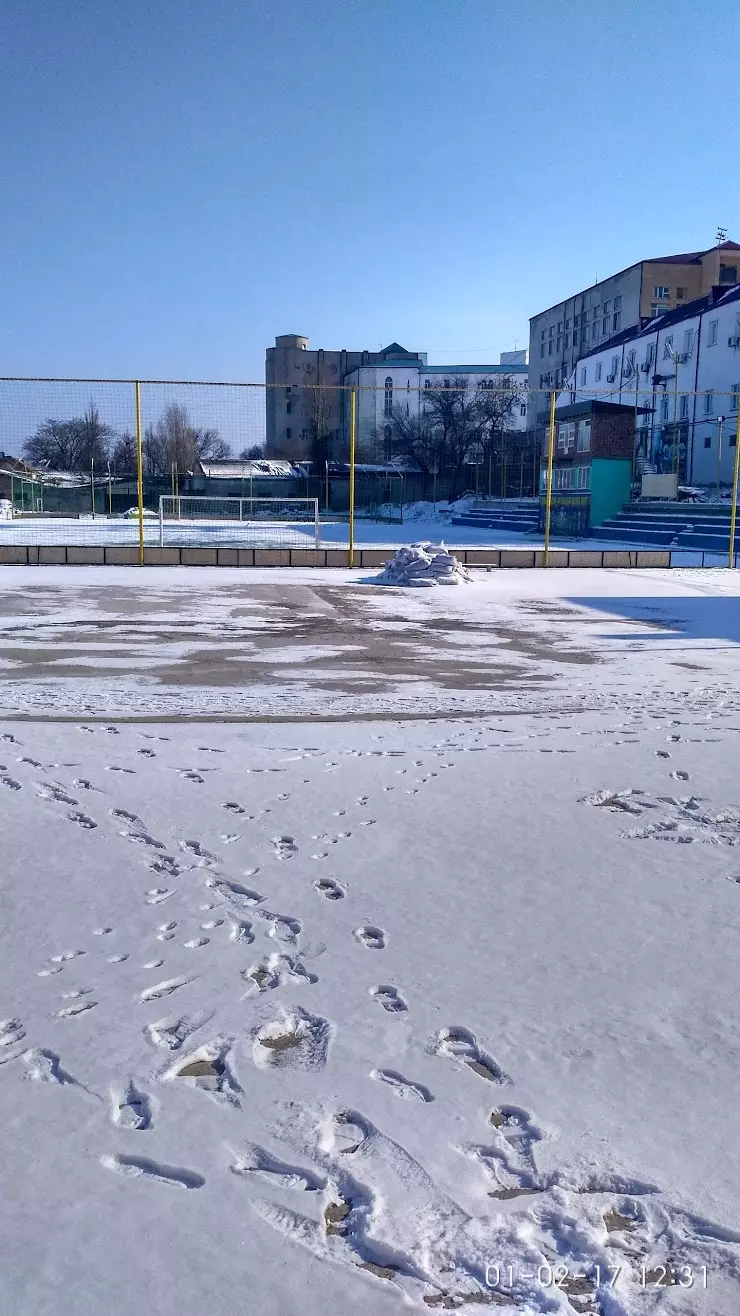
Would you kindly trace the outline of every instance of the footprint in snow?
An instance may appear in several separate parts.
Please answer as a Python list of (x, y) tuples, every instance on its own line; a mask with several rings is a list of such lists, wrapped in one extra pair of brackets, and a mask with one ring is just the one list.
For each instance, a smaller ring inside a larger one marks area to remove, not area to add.
[(22, 789), (21, 783), (11, 776), (3, 773), (0, 777), (0, 784), (4, 785), (7, 788), (14, 791), (18, 791)]
[(108, 963), (114, 964), (115, 963), (122, 963), (128, 960), (130, 954), (126, 953), (120, 953), (110, 956), (108, 959)]
[(290, 859), (298, 850), (298, 846), (295, 844), (293, 836), (281, 836), (273, 837), (271, 842), (274, 849), (275, 857), (280, 860)]
[(149, 905), (157, 905), (167, 900), (175, 894), (174, 890), (163, 888), (154, 888), (147, 891), (145, 902)]
[(438, 1031), (430, 1049), (432, 1053), (451, 1060), (470, 1069), (481, 1078), (498, 1083), (510, 1083), (509, 1079), (492, 1057), (479, 1048), (475, 1035), (472, 1031), (460, 1026), (452, 1026)]
[(326, 898), (330, 900), (338, 900), (343, 898), (345, 894), (345, 889), (337, 882), (330, 878), (321, 878), (314, 881), (313, 885), (316, 890)]
[(86, 830), (91, 830), (97, 828), (97, 823), (89, 817), (83, 813), (78, 811), (67, 813), (68, 820)]
[(158, 1000), (173, 993), (173, 992), (195, 980), (185, 976), (180, 976), (168, 980), (164, 980), (141, 992), (139, 999), (140, 1003), (146, 1003), (152, 1000)]
[(381, 985), (369, 989), (369, 993), (388, 1013), (397, 1013), (406, 1012), (408, 1008), (398, 989), (391, 985)]
[(194, 938), (183, 943), (184, 947), (189, 949), (200, 948), (209, 944), (209, 938), (205, 937), (200, 937), (198, 938)]
[(111, 1108), (110, 1117), (113, 1124), (122, 1129), (132, 1131), (143, 1131), (151, 1128), (152, 1120), (149, 1099), (146, 1094), (136, 1089), (131, 1079), (122, 1088), (112, 1087), (111, 1092)]
[(96, 1007), (98, 1002), (83, 999), (70, 1006), (64, 1007), (56, 1012), (56, 1017), (60, 1019), (65, 1019), (75, 1017), (84, 1013)]
[(376, 1069), (371, 1072), (370, 1077), (391, 1087), (395, 1094), (404, 1099), (428, 1103), (434, 1100), (432, 1093), (424, 1085), (412, 1082), (403, 1078), (398, 1072), (384, 1069)]
[(0, 1049), (20, 1042), (25, 1036), (25, 1030), (20, 1020), (15, 1018), (0, 1021)]
[(678, 780), (684, 781), (688, 781), (690, 779), (690, 775), (687, 771), (683, 770), (675, 770), (670, 773), (671, 778)]
[(156, 757), (156, 753), (152, 750), (147, 748), (142, 748), (137, 750), (137, 754), (148, 758), (152, 758)]
[(125, 774), (128, 775), (135, 775), (135, 770), (116, 765), (110, 765), (105, 768), (106, 771)]
[(386, 945), (386, 934), (383, 929), (370, 924), (365, 924), (355, 929), (353, 934), (360, 944), (369, 949), (378, 950), (384, 949)]
[(51, 963), (58, 964), (62, 964), (87, 953), (83, 950), (78, 949), (74, 949), (62, 952), (57, 955), (50, 957)]
[(169, 1186), (190, 1189), (196, 1189), (203, 1186), (205, 1179), (200, 1175), (188, 1170), (159, 1164), (153, 1161), (116, 1154), (100, 1156), (100, 1162), (104, 1167), (122, 1176), (130, 1178), (142, 1178)]

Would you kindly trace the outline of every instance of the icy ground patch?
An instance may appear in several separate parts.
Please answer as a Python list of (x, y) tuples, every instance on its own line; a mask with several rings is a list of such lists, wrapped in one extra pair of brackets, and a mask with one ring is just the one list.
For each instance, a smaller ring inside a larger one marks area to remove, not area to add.
[(0, 1096), (2, 1159), (0, 1310), (46, 1316), (200, 1316), (210, 1310), (304, 1316), (351, 1311), (371, 1316), (442, 1310), (635, 1316), (656, 1312), (734, 1316), (740, 1303), (740, 1162), (735, 1099), (740, 1052), (736, 1019), (740, 925), (740, 813), (736, 785), (740, 727), (737, 710), (693, 696), (690, 671), (675, 670), (685, 687), (603, 712), (554, 711), (440, 722), (255, 726), (50, 722), (0, 723), (0, 797), (3, 815), (3, 916), (0, 922)]

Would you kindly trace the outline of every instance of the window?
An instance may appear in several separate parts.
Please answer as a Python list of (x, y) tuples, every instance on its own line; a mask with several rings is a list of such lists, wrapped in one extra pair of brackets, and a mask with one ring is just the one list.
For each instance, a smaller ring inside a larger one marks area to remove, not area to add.
[(579, 339), (579, 333), (576, 329), (573, 333), (573, 337), (572, 339), (574, 348), (578, 347)]
[(704, 402), (704, 415), (711, 415), (713, 411), (713, 391), (709, 391), (705, 393)]
[(585, 386), (587, 379), (587, 368), (583, 367), (581, 370), (581, 374), (580, 379), (581, 386)]
[(565, 340), (564, 345), (566, 350), (569, 348), (570, 344), (570, 334), (566, 332), (565, 336)]
[(572, 450), (575, 445), (575, 422), (571, 421), (558, 424), (558, 438), (557, 443), (558, 453), (566, 454)]
[(425, 381), (425, 388), (428, 389), (432, 387), (432, 381), (428, 379), (426, 380)]
[(605, 300), (603, 304), (603, 309), (602, 313), (605, 317), (610, 313), (611, 305), (611, 300)]
[(553, 337), (554, 333), (554, 325), (550, 325), (548, 332), (548, 337)]
[(655, 318), (662, 315), (670, 309), (668, 304), (658, 303), (652, 302), (650, 310), (650, 318)]
[(653, 288), (653, 298), (657, 300), (666, 299), (670, 297), (670, 287), (668, 286), (658, 285)]
[(665, 338), (664, 343), (663, 359), (666, 360), (672, 359), (673, 355), (673, 335), (670, 335)]
[(707, 346), (717, 345), (718, 336), (718, 320), (714, 319), (708, 323), (708, 329)]
[(685, 300), (687, 297), (688, 289), (684, 286), (678, 286), (676, 289), (676, 300)]
[(689, 396), (685, 394), (680, 397), (680, 419), (687, 419), (689, 414)]
[(392, 416), (393, 400), (393, 382), (392, 377), (388, 376), (385, 380), (384, 411), (385, 416)]
[(621, 310), (622, 304), (622, 297), (623, 296), (619, 295), (614, 297), (614, 311), (617, 312)]
[(285, 395), (286, 399), (289, 399), (291, 395), (291, 387), (287, 386), (285, 390)]
[(602, 333), (607, 336), (609, 329), (609, 321), (607, 317), (605, 317), (602, 322)]
[[(541, 344), (541, 348), (540, 353), (542, 359), (545, 355), (545, 343), (544, 340)], [(429, 381), (426, 381), (426, 386), (429, 387)]]
[(585, 418), (578, 421), (577, 451), (581, 453), (590, 451), (591, 425), (591, 418)]
[(557, 331), (558, 335), (562, 334), (563, 328), (563, 322), (561, 321), (562, 322), (558, 322), (557, 329)]
[(525, 417), (527, 413), (527, 409), (526, 404), (520, 404), (520, 416)]
[(545, 340), (545, 330), (544, 327), (541, 331), (541, 339)]
[(693, 329), (687, 329), (684, 333), (684, 345), (683, 349), (686, 354), (691, 355), (693, 344)]
[(730, 410), (736, 412), (738, 411), (738, 403), (740, 396), (740, 383), (732, 386), (730, 402)]
[(661, 401), (661, 412), (660, 410), (661, 420), (664, 422), (668, 420), (669, 408), (669, 400), (667, 395), (663, 394)]
[[(582, 312), (581, 319), (584, 324), (588, 321), (590, 315), (590, 309), (586, 309)], [(577, 323), (578, 318), (577, 316), (575, 322)]]
[(559, 354), (562, 348), (562, 337), (558, 335), (556, 350)]
[(598, 303), (593, 309), (593, 318), (596, 319), (600, 318), (601, 312), (601, 307)]
[(575, 486), (578, 490), (590, 490), (590, 465), (583, 465), (574, 468)]
[(733, 265), (720, 264), (719, 273), (719, 280), (720, 284), (733, 284), (737, 283), (737, 266)]
[(619, 331), (621, 327), (621, 312), (615, 312), (612, 318), (612, 331), (615, 332)]
[(704, 449), (710, 449), (712, 444), (712, 439), (711, 434), (707, 434), (704, 438)]
[(548, 345), (548, 355), (552, 355), (553, 351), (554, 343), (553, 339), (550, 339)]
[(287, 400), (286, 405), (286, 414), (291, 414), (291, 402)]
[(595, 378), (596, 382), (600, 381), (602, 377), (602, 363), (598, 362), (595, 367)]
[(291, 437), (292, 432), (290, 427), (286, 427), (286, 439), (290, 439)]
[[(573, 318), (573, 324), (574, 328), (578, 328), (580, 321), (580, 317), (577, 313)], [(585, 320), (585, 314), (584, 317)]]
[(598, 322), (594, 322), (592, 329), (592, 340), (596, 340), (599, 335), (599, 326)]
[(648, 345), (646, 361), (649, 367), (653, 367), (652, 366), (655, 360), (655, 344), (652, 343)]
[(569, 317), (565, 322), (565, 330), (568, 331), (571, 329), (571, 320)]
[(384, 459), (389, 460), (392, 454), (392, 427), (389, 425), (385, 425), (383, 433), (384, 435)]
[(611, 364), (611, 373), (612, 380), (616, 379), (619, 371), (619, 357), (615, 355), (612, 357)]

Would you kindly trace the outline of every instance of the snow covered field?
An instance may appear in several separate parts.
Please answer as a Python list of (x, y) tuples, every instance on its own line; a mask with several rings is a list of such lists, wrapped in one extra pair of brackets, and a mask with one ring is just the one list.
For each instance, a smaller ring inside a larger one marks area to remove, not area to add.
[[(542, 547), (541, 537), (474, 526), (451, 526), (448, 517), (388, 523), (357, 520), (355, 538), (356, 547), (394, 547), (423, 540), (444, 541), (458, 547), (488, 546)], [(285, 522), (245, 523), (214, 520), (210, 522), (167, 522), (164, 543), (168, 546), (311, 547), (316, 542), (313, 522)], [(34, 518), (0, 521), (0, 544), (111, 546), (138, 544), (138, 520), (100, 517), (83, 519), (55, 517), (43, 520)], [(322, 521), (320, 531), (321, 546), (343, 547), (348, 544), (348, 521)], [(551, 547), (609, 549), (634, 548), (635, 544), (601, 541), (595, 537), (579, 540), (552, 537)], [(160, 545), (160, 528), (157, 518), (148, 518), (144, 524), (145, 544), (153, 546)]]
[(738, 801), (740, 585), (730, 572), (480, 572), (471, 586), (415, 592), (369, 587), (370, 573), (4, 568), (0, 574), (0, 787), (4, 855), (0, 963), (1, 1237), (0, 1310), (32, 1316), (199, 1316), (208, 1311), (314, 1316), (328, 1312), (480, 1311), (735, 1316), (740, 1305), (740, 1160), (735, 1099), (740, 1050), (737, 1028), (740, 806)]

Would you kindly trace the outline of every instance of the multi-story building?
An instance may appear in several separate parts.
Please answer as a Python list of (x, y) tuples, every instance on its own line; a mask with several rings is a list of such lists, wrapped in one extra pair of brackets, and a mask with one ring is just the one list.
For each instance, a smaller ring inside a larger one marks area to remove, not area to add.
[(343, 386), (349, 373), (359, 368), (379, 363), (390, 368), (418, 366), (426, 363), (426, 355), (407, 351), (395, 342), (380, 351), (309, 350), (307, 338), (299, 335), (276, 336), (275, 346), (266, 350), (266, 455), (298, 460), (310, 457), (316, 438), (326, 444), (332, 456), (342, 456), (340, 448), (347, 430), (348, 394)]
[(740, 244), (724, 240), (710, 249), (644, 260), (592, 285), (531, 318), (529, 354), (531, 389), (545, 389), (559, 386), (571, 373), (582, 356), (595, 350), (613, 336), (708, 294), (713, 286), (726, 287), (739, 283)]
[(703, 296), (616, 335), (582, 356), (566, 382), (555, 406), (559, 424), (564, 408), (594, 400), (633, 409), (632, 429), (635, 471), (677, 472), (681, 480), (700, 485), (731, 482), (740, 395), (740, 285), (724, 289), (720, 284)]
[(308, 339), (295, 335), (278, 336), (275, 347), (266, 349), (267, 455), (297, 460), (312, 457), (315, 436), (322, 435), (331, 458), (346, 459), (349, 437), (349, 392), (356, 389), (356, 437), (359, 451), (390, 454), (393, 409), (403, 404), (410, 415), (419, 415), (426, 389), (443, 387), (448, 379), (452, 385), (466, 379), (468, 389), (506, 387), (516, 394), (509, 427), (513, 432), (527, 429), (527, 390), (528, 370), (525, 351), (502, 354), (498, 365), (427, 365), (427, 354), (408, 351), (395, 342), (378, 352), (308, 351)]
[(528, 370), (526, 363), (519, 360), (512, 364), (484, 365), (427, 365), (425, 356), (414, 363), (387, 362), (383, 365), (363, 365), (348, 374), (344, 383), (357, 389), (357, 439), (363, 450), (380, 449), (385, 457), (390, 456), (393, 434), (392, 420), (395, 408), (403, 405), (407, 415), (417, 416), (423, 408), (426, 390), (460, 385), (464, 380), (468, 390), (503, 387), (513, 395), (512, 413), (506, 428), (511, 431), (525, 431), (527, 427), (527, 392)]

